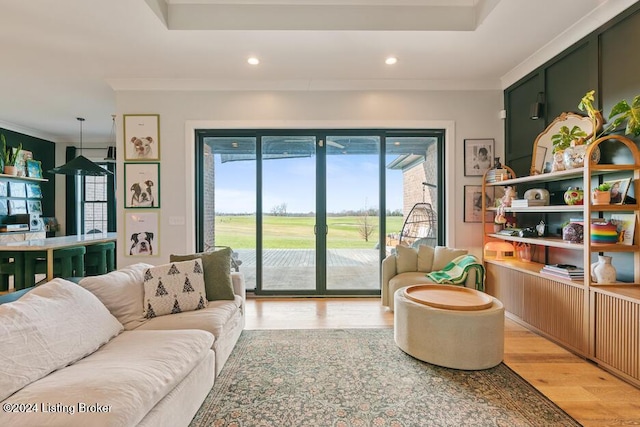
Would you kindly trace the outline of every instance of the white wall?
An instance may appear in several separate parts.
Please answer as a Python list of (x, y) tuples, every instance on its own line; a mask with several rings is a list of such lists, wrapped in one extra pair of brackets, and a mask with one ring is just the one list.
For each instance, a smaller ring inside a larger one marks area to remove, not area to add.
[[(123, 149), (122, 114), (160, 114), (161, 196), (161, 208), (159, 212), (160, 234), (154, 250), (160, 255), (146, 258), (128, 256), (128, 239), (124, 234), (123, 187), (118, 185), (118, 267), (138, 262), (157, 264), (168, 262), (171, 253), (189, 253), (195, 251), (194, 203), (193, 129), (204, 128), (433, 128), (446, 128), (446, 153), (447, 245), (467, 248), (479, 256), (482, 237), (480, 223), (463, 223), (463, 185), (481, 184), (481, 177), (464, 177), (463, 164), (463, 140), (467, 138), (494, 138), (496, 142), (496, 154), (503, 158), (504, 136), (503, 122), (498, 115), (503, 106), (502, 91), (439, 91), (257, 92), (183, 91), (120, 91), (116, 93), (118, 129), (118, 184), (123, 182)], [(185, 219), (184, 225), (169, 225), (169, 218), (176, 220)]]

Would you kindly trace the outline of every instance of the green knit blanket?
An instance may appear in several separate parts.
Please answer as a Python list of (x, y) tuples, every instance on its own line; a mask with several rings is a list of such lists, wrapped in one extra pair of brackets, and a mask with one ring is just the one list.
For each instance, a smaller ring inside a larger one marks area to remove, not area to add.
[(476, 291), (477, 290), (484, 292), (484, 283), (485, 271), (483, 266), (475, 256), (471, 255), (461, 255), (450, 262), (441, 271), (433, 271), (425, 275), (435, 283), (442, 284), (461, 284), (466, 281), (469, 271), (473, 269), (476, 269), (475, 282)]

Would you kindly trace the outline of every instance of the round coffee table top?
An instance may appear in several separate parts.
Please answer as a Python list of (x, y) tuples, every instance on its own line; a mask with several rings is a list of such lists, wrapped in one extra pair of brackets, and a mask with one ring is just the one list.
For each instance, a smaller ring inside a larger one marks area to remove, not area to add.
[(461, 286), (451, 285), (427, 284), (424, 285), (416, 285), (407, 287), (404, 292), (405, 297), (415, 302), (431, 306), (436, 308), (465, 311), (485, 310), (493, 305), (493, 297), (479, 291)]

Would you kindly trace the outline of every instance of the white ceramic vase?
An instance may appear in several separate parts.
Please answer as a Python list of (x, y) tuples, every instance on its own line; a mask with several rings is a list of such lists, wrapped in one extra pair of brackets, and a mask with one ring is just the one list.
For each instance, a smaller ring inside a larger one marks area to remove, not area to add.
[(612, 256), (606, 256), (598, 255), (598, 261), (591, 265), (591, 273), (592, 281), (596, 283), (614, 283), (616, 280), (616, 271), (615, 267), (611, 263)]

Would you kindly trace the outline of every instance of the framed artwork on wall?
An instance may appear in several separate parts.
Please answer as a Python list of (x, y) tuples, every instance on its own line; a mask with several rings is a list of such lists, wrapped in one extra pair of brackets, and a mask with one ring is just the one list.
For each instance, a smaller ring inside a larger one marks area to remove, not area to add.
[(483, 176), (485, 172), (493, 166), (495, 151), (495, 143), (494, 139), (464, 139), (464, 176)]
[[(464, 185), (464, 205), (463, 222), (474, 223), (482, 222), (482, 185)], [(486, 190), (486, 206), (489, 207), (494, 206), (494, 192), (491, 188)], [(493, 214), (492, 212), (486, 212), (486, 221), (491, 221)]]
[(160, 208), (160, 188), (159, 184), (160, 174), (160, 163), (154, 163), (132, 162), (134, 163), (124, 163), (124, 177), (125, 183), (124, 187), (125, 193), (125, 208)]
[(159, 216), (157, 212), (125, 212), (125, 255), (132, 256), (138, 257), (143, 256), (159, 256), (159, 251), (157, 247), (159, 226)]
[(129, 115), (123, 115), (124, 127), (124, 146), (125, 160), (140, 161), (156, 161), (160, 160), (160, 139), (159, 114), (151, 114)]

